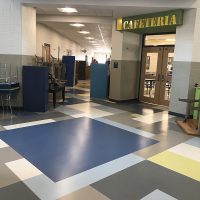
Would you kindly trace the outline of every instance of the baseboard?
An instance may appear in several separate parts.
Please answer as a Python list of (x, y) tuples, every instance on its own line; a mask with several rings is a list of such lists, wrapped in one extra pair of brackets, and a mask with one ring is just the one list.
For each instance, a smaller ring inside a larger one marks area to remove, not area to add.
[(138, 99), (134, 99), (122, 100), (117, 100), (108, 98), (109, 101), (117, 102), (117, 103), (130, 102), (136, 101), (139, 102), (139, 100)]
[[(185, 115), (183, 114), (178, 113), (169, 111), (169, 113), (168, 111), (169, 115), (173, 115), (177, 117), (185, 118)], [(191, 117), (192, 117), (192, 116), (191, 115)]]

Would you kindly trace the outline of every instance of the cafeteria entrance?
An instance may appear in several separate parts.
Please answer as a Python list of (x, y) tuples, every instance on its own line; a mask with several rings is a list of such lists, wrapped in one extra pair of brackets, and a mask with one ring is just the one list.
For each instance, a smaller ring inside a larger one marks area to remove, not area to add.
[[(152, 35), (154, 39), (151, 39), (152, 42), (156, 42), (154, 44), (147, 44), (150, 40), (149, 38), (145, 38), (145, 46), (143, 47), (142, 58), (141, 74), (140, 85), (140, 101), (159, 105), (168, 106), (169, 104), (171, 85), (173, 66), (174, 54), (175, 34), (155, 36)], [(155, 40), (154, 36), (159, 39)], [(161, 40), (159, 42), (160, 37)]]

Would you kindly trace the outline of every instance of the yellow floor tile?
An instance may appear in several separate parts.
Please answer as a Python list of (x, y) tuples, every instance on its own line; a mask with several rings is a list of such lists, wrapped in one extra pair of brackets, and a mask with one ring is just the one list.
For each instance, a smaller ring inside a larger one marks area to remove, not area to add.
[(162, 166), (167, 168), (184, 175), (189, 177), (198, 181), (200, 181), (200, 162), (195, 161), (193, 160), (179, 155), (168, 151), (166, 151), (149, 158), (148, 160)]

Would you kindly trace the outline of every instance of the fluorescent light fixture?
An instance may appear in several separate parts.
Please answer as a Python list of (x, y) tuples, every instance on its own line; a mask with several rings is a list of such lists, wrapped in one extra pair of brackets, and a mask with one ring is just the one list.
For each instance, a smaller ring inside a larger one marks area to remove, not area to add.
[(70, 24), (70, 26), (79, 27), (84, 27), (86, 25), (78, 23), (73, 23), (75, 24)]
[(75, 13), (79, 11), (75, 8), (67, 7), (63, 8), (57, 8), (60, 12), (73, 13)]
[(85, 37), (85, 39), (91, 40), (95, 39), (92, 37)]
[(177, 41), (173, 38), (169, 38), (164, 41), (174, 42)]
[(79, 33), (84, 34), (89, 34), (91, 32), (85, 31), (78, 31)]
[(90, 40), (89, 43), (93, 43), (94, 44), (98, 42), (91, 40)]

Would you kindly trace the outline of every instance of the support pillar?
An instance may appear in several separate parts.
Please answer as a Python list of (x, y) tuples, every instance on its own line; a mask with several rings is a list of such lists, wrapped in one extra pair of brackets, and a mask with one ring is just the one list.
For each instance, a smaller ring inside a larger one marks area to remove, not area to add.
[(128, 32), (122, 32), (116, 31), (116, 27), (115, 26), (116, 22), (114, 20), (113, 24), (112, 33), (112, 50), (111, 54), (110, 77), (110, 93), (109, 97), (110, 99), (120, 101), (134, 99), (138, 98), (138, 94), (140, 66), (139, 58), (140, 54), (141, 44), (141, 39), (140, 35)]
[(182, 26), (178, 27), (177, 26), (176, 35), (175, 56), (173, 66), (172, 84), (170, 100), (169, 111), (173, 113), (180, 114), (186, 114), (186, 103), (177, 101), (180, 98), (194, 98), (194, 87), (195, 83), (200, 84), (200, 58), (199, 54), (200, 50), (200, 39), (199, 35), (200, 27), (200, 9), (191, 9), (185, 11), (184, 16), (184, 21)]

